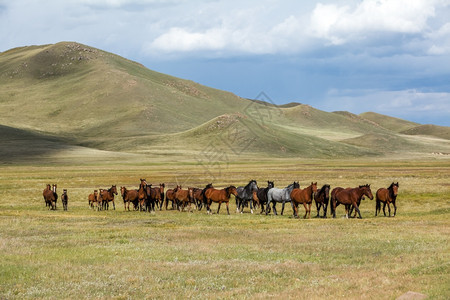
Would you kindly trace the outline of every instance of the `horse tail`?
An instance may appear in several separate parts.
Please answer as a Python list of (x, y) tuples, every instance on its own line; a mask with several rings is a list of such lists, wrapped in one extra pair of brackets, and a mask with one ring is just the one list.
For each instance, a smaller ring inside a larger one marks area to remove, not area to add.
[(376, 210), (375, 215), (377, 215), (377, 212), (380, 211), (381, 211), (381, 202), (378, 197), (378, 195), (376, 195)]

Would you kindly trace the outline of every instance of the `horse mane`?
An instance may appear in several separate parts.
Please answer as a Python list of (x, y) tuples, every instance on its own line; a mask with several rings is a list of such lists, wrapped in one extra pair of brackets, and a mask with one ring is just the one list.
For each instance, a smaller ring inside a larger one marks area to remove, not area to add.
[(235, 188), (236, 190), (236, 187), (232, 185), (230, 186), (225, 188), (225, 190), (227, 194), (227, 196), (230, 196), (231, 192), (230, 193), (230, 189)]
[(325, 189), (328, 187), (330, 190), (330, 185), (328, 184), (324, 184), (317, 192), (317, 194), (318, 198), (321, 194), (325, 194)]
[(392, 198), (390, 199), (394, 199), (395, 201), (396, 195), (395, 197), (394, 192), (393, 187), (396, 186), (397, 186), (398, 189), (398, 182), (396, 183), (392, 182), (390, 186), (388, 187), (389, 195)]

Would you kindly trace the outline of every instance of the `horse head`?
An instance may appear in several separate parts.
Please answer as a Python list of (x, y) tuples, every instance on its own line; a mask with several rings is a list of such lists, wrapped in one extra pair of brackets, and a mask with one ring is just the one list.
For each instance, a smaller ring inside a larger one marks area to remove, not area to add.
[(228, 197), (232, 194), (235, 196), (237, 196), (238, 195), (237, 190), (238, 189), (234, 186), (230, 186), (225, 189), (227, 193)]
[(373, 200), (373, 196), (370, 186), (370, 184), (365, 184), (367, 185), (359, 186), (361, 190), (362, 188), (363, 190), (363, 195), (367, 196), (371, 200)]
[(314, 183), (312, 182), (311, 181), (312, 193), (316, 193), (317, 191), (317, 182)]
[(116, 196), (118, 194), (117, 190), (116, 185), (112, 185), (111, 189), (111, 193), (114, 193)]
[(393, 198), (397, 197), (398, 191), (398, 186), (399, 188), (398, 182), (396, 183), (392, 182), (392, 183), (389, 187), (388, 189), (391, 194), (392, 199)]
[(125, 197), (126, 191), (127, 193), (126, 187), (122, 186), (120, 188), (122, 197)]
[(294, 180), (293, 186), (294, 190), (296, 188), (300, 188), (299, 182), (295, 182)]
[(147, 183), (145, 177), (143, 180), (141, 177), (140, 182), (140, 188), (142, 186), (143, 187), (147, 185)]
[(267, 188), (269, 188), (269, 189), (274, 187), (274, 182), (272, 181), (267, 181), (268, 185)]

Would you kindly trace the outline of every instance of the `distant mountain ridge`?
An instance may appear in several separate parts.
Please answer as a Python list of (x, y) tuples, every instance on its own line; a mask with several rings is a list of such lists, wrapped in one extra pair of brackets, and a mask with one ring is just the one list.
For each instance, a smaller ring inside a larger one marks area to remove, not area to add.
[[(97, 149), (156, 155), (163, 153), (178, 153), (177, 155), (200, 153), (218, 138), (230, 140), (228, 147), (222, 148), (225, 153), (236, 154), (237, 145), (245, 145), (248, 140), (254, 141), (240, 150), (268, 157), (298, 156), (303, 157), (333, 158), (389, 155), (393, 153), (417, 153), (450, 152), (449, 137), (450, 127), (424, 125), (370, 112), (357, 115), (347, 112), (325, 112), (308, 105), (294, 102), (283, 105), (277, 105), (259, 100), (244, 99), (231, 93), (204, 86), (197, 83), (153, 71), (140, 64), (108, 52), (74, 42), (62, 42), (57, 44), (16, 48), (0, 53), (0, 110), (1, 116), (0, 137), (10, 139), (20, 130), (32, 144), (48, 140), (47, 136), (58, 138), (57, 145), (82, 146)], [(435, 140), (421, 138), (422, 136), (435, 138)], [(385, 143), (391, 143), (394, 147), (387, 147)]]

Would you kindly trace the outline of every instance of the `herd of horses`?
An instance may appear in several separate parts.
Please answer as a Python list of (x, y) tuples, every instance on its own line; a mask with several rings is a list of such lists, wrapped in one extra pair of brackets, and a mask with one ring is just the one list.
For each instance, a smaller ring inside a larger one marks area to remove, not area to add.
[[(258, 206), (261, 210), (261, 214), (269, 214), (273, 208), (273, 214), (277, 216), (276, 203), (282, 203), (281, 216), (283, 214), (286, 203), (290, 203), (294, 213), (294, 217), (298, 219), (298, 205), (303, 204), (305, 211), (303, 218), (311, 217), (311, 206), (314, 199), (316, 205), (317, 213), (316, 217), (326, 218), (328, 206), (330, 207), (330, 213), (335, 219), (337, 206), (342, 204), (345, 208), (346, 218), (350, 217), (354, 209), (354, 217), (362, 218), (359, 208), (362, 200), (366, 197), (373, 200), (373, 195), (369, 184), (361, 185), (354, 188), (347, 188), (337, 187), (332, 190), (329, 184), (324, 184), (319, 190), (315, 181), (305, 188), (301, 189), (299, 183), (295, 181), (284, 188), (274, 188), (274, 181), (267, 181), (267, 187), (260, 188), (255, 180), (250, 180), (247, 185), (236, 187), (231, 185), (222, 189), (216, 189), (211, 182), (203, 188), (190, 187), (184, 190), (180, 184), (172, 189), (165, 190), (165, 184), (162, 183), (155, 187), (147, 183), (146, 179), (140, 178), (139, 189), (128, 189), (123, 186), (119, 188), (124, 204), (124, 209), (130, 211), (130, 204), (134, 205), (132, 210), (146, 211), (150, 212), (159, 209), (176, 209), (180, 211), (206, 208), (208, 214), (212, 214), (211, 207), (212, 203), (218, 203), (217, 213), (218, 215), (223, 202), (226, 206), (228, 215), (230, 198), (233, 194), (236, 202), (236, 209), (238, 213), (243, 213), (245, 208), (249, 206), (252, 214)], [(396, 201), (399, 184), (393, 182), (388, 188), (379, 188), (376, 193), (375, 217), (381, 212), (381, 203), (383, 203), (383, 212), (386, 217), (385, 207), (388, 207), (389, 218), (391, 214), (391, 203), (394, 208), (393, 217), (397, 211)], [(119, 195), (115, 184), (107, 189), (94, 190), (88, 197), (88, 204), (92, 209), (101, 210), (108, 210), (111, 201), (115, 211), (115, 195)], [(43, 193), (44, 200), (49, 209), (56, 209), (56, 203), (58, 196), (56, 192), (57, 184), (48, 184)], [(67, 209), (68, 195), (65, 189), (61, 197), (65, 211)], [(319, 216), (321, 210), (323, 215)]]

